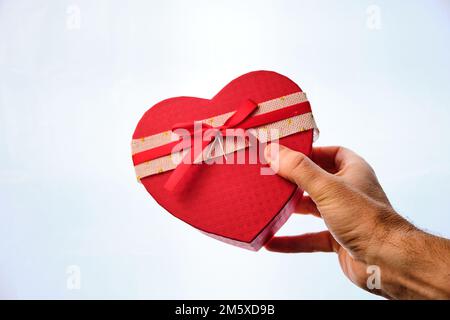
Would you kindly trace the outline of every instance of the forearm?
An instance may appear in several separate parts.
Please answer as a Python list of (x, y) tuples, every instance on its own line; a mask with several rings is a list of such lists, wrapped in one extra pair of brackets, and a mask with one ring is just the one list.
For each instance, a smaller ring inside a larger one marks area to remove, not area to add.
[(378, 259), (374, 262), (380, 265), (381, 275), (382, 292), (393, 298), (402, 299), (450, 299), (450, 241), (439, 237), (434, 236), (412, 227), (404, 227), (391, 233), (386, 240)]

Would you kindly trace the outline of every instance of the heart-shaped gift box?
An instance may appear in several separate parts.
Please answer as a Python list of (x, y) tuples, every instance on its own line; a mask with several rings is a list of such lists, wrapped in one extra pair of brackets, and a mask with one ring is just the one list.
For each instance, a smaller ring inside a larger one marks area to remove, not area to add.
[[(274, 141), (310, 156), (312, 149), (312, 144), (317, 131), (308, 100), (298, 85), (285, 76), (269, 71), (255, 71), (243, 75), (232, 81), (210, 100), (192, 97), (169, 98), (156, 104), (143, 115), (133, 134), (132, 151), (133, 162), (138, 179), (157, 202), (174, 216), (214, 238), (248, 249), (259, 250), (285, 222), (293, 211), (296, 203), (304, 193), (297, 186), (271, 172), (264, 160), (262, 151), (265, 144)], [(200, 145), (194, 145), (196, 133), (200, 133)], [(229, 129), (241, 130), (237, 133), (228, 134)], [(206, 138), (206, 129), (214, 132)], [(181, 128), (186, 133), (178, 133)], [(199, 125), (195, 130), (194, 123)]]

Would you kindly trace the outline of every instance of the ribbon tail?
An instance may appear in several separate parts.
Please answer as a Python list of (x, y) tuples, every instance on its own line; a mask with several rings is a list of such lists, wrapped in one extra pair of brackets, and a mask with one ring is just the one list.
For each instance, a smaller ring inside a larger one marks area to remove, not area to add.
[(171, 192), (175, 191), (177, 187), (186, 175), (191, 166), (198, 157), (203, 151), (211, 142), (207, 140), (202, 140), (202, 148), (195, 148), (194, 143), (191, 151), (195, 152), (193, 156), (190, 152), (188, 152), (169, 177), (164, 186), (165, 189)]

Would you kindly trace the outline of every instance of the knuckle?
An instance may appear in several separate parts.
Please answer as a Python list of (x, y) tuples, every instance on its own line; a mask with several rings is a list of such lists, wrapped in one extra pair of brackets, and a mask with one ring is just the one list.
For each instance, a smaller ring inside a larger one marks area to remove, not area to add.
[(292, 158), (290, 161), (291, 167), (289, 171), (292, 178), (297, 181), (300, 177), (301, 175), (305, 175), (303, 174), (308, 171), (308, 160), (306, 156), (304, 154), (296, 152), (297, 153), (292, 154)]
[(291, 160), (292, 166), (292, 171), (296, 171), (300, 170), (304, 167), (306, 160), (307, 157), (303, 154), (299, 152), (296, 152), (292, 154), (292, 162)]

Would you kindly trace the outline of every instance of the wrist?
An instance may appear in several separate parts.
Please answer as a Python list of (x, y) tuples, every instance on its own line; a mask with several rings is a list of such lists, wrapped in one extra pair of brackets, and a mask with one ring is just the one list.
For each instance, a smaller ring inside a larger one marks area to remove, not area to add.
[[(377, 265), (380, 269), (382, 290), (391, 297), (401, 299), (429, 299), (450, 298), (450, 241), (426, 233), (418, 229), (394, 211), (388, 219), (388, 223), (379, 227), (377, 231), (383, 240), (376, 250), (379, 252), (368, 255), (367, 264)], [(396, 222), (391, 225), (392, 220)]]
[(365, 258), (365, 262), (368, 264), (384, 264), (387, 262), (392, 260), (392, 258), (397, 256), (403, 248), (400, 243), (406, 236), (408, 234), (417, 230), (418, 229), (401, 216), (395, 212), (393, 208), (389, 206), (381, 206), (374, 209), (373, 224), (370, 239), (368, 243)]

